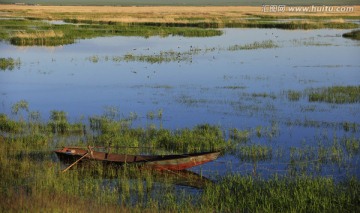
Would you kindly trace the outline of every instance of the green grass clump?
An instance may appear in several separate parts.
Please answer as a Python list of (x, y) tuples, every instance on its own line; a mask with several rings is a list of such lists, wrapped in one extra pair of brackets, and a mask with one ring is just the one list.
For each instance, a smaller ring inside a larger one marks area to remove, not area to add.
[(0, 131), (3, 132), (9, 132), (16, 133), (20, 132), (23, 127), (23, 124), (19, 122), (14, 121), (8, 118), (9, 117), (5, 114), (1, 113), (0, 116)]
[(360, 30), (353, 30), (353, 31), (346, 33), (345, 32), (342, 36), (345, 38), (348, 38), (356, 40), (360, 40)]
[(246, 50), (263, 49), (277, 48), (279, 46), (276, 44), (271, 40), (267, 40), (265, 41), (259, 42), (255, 42), (250, 44), (240, 45), (235, 45), (228, 47), (228, 50), (231, 51)]
[(230, 139), (236, 142), (243, 143), (247, 143), (245, 142), (249, 141), (251, 132), (248, 130), (239, 130), (235, 128), (231, 129), (230, 130), (229, 135)]
[(239, 149), (238, 157), (243, 161), (253, 161), (253, 162), (265, 160), (270, 160), (272, 157), (272, 148), (267, 146), (259, 145), (251, 145), (247, 146), (241, 146), (237, 149)]
[(114, 56), (110, 57), (108, 56), (100, 57), (96, 55), (90, 56), (85, 59), (91, 62), (96, 63), (100, 61), (108, 61), (110, 60), (117, 63), (122, 62), (140, 62), (153, 64), (157, 64), (173, 62), (192, 62), (192, 59), (194, 55), (199, 55), (203, 50), (194, 48), (196, 49), (190, 49), (189, 51), (179, 52), (171, 50), (167, 51), (160, 51), (160, 53), (152, 54), (148, 55), (142, 54), (138, 55), (130, 53), (128, 53), (122, 56)]
[(341, 140), (341, 143), (344, 147), (347, 153), (349, 153), (351, 155), (355, 155), (359, 153), (360, 151), (360, 138), (352, 137), (346, 137)]
[(12, 70), (16, 68), (19, 69), (21, 64), (20, 58), (16, 59), (10, 57), (8, 58), (0, 58), (0, 70)]
[(114, 61), (118, 61), (133, 62), (135, 61), (140, 62), (144, 62), (153, 64), (157, 63), (170, 62), (179, 61), (177, 62), (184, 61), (191, 61), (192, 57), (192, 53), (186, 52), (183, 53), (179, 52), (171, 51), (167, 51), (165, 52), (160, 52), (159, 54), (147, 55), (139, 55), (127, 54), (122, 57), (114, 59)]
[(252, 93), (252, 97), (256, 98), (260, 97), (261, 98), (267, 98), (276, 99), (276, 96), (274, 94), (270, 94), (265, 92), (263, 93)]
[(221, 179), (219, 183), (211, 187), (206, 188), (201, 198), (201, 205), (206, 209), (217, 212), (350, 212), (359, 210), (359, 204), (360, 183), (358, 179), (350, 179), (338, 184), (334, 182), (331, 178), (321, 178), (299, 177), (292, 179), (275, 177), (270, 180), (255, 179), (248, 176), (230, 175)]
[(241, 90), (246, 88), (246, 86), (225, 86), (221, 87), (217, 87), (217, 88), (228, 89), (232, 90), (236, 90), (240, 89)]
[(291, 101), (299, 101), (299, 100), (301, 96), (301, 92), (290, 90), (288, 91), (287, 92), (287, 98)]
[(319, 89), (314, 91), (309, 94), (309, 101), (312, 102), (323, 102), (339, 104), (350, 103), (358, 103), (360, 100), (360, 86), (334, 86), (332, 87), (325, 88)]

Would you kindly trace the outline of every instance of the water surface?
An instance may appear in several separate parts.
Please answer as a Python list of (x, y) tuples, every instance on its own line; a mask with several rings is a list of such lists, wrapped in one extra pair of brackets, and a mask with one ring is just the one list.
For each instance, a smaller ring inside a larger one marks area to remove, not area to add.
[[(225, 132), (230, 128), (245, 129), (254, 129), (261, 126), (264, 132), (276, 129), (273, 137), (262, 137), (251, 136), (251, 143), (279, 147), (284, 150), (319, 143), (318, 138), (326, 135), (331, 139), (335, 133), (338, 137), (349, 136), (359, 137), (359, 132), (347, 132), (342, 129), (342, 123), (346, 122), (359, 124), (360, 116), (359, 103), (349, 104), (336, 104), (309, 102), (305, 94), (297, 101), (290, 101), (285, 94), (290, 90), (302, 92), (313, 89), (338, 85), (359, 85), (360, 73), (360, 42), (340, 37), (347, 30), (291, 30), (265, 29), (223, 29), (223, 36), (203, 38), (165, 37), (103, 37), (78, 41), (74, 44), (54, 47), (20, 47), (0, 42), (0, 57), (21, 58), (20, 69), (0, 71), (0, 93), (1, 99), (0, 112), (11, 115), (11, 106), (22, 99), (28, 101), (31, 110), (40, 112), (43, 120), (47, 120), (51, 110), (62, 110), (67, 112), (70, 121), (76, 121), (84, 117), (102, 114), (107, 106), (118, 108), (121, 116), (125, 117), (134, 112), (139, 118), (132, 125), (144, 127), (152, 123), (160, 127), (172, 129), (189, 128), (199, 124), (207, 123), (221, 126)], [(116, 57), (122, 57), (127, 54), (138, 55), (153, 55), (170, 51), (182, 53), (193, 51), (190, 59), (170, 62), (150, 63), (135, 61), (129, 62), (112, 60)], [(220, 170), (227, 168), (233, 171), (251, 171), (252, 163), (245, 170), (241, 168), (245, 164), (234, 155), (228, 155), (208, 166)], [(272, 40), (278, 46), (274, 48), (230, 51), (229, 46), (249, 44)], [(149, 119), (147, 113), (160, 111), (164, 112), (161, 119)], [(359, 170), (355, 165), (351, 173), (359, 175)], [(277, 163), (274, 170), (287, 167)]]

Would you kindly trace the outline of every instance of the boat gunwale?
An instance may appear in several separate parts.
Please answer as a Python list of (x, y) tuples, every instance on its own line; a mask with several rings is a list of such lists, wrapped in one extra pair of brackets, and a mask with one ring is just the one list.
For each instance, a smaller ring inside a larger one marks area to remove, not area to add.
[[(92, 150), (93, 155), (98, 154), (110, 154), (113, 156), (119, 157), (126, 156), (126, 158), (139, 158), (137, 157), (144, 158), (144, 159), (140, 161), (128, 161), (128, 163), (134, 163), (163, 161), (180, 159), (184, 159), (194, 157), (208, 156), (209, 155), (215, 154), (216, 155), (215, 160), (220, 153), (220, 151), (213, 151), (194, 153), (179, 154), (159, 155), (144, 155), (140, 154), (140, 155), (127, 154), (109, 153), (105, 152), (95, 151)], [(57, 150), (53, 151), (57, 154), (60, 154), (65, 156), (80, 157), (89, 152), (88, 150), (82, 148), (76, 147), (64, 147), (64, 148)], [(102, 158), (97, 158), (87, 157), (88, 160), (93, 160), (109, 162), (120, 163), (126, 163), (126, 161), (114, 160)], [(75, 150), (75, 151), (75, 153), (69, 152), (66, 150)], [(81, 153), (77, 152), (76, 150), (78, 150), (82, 151)]]

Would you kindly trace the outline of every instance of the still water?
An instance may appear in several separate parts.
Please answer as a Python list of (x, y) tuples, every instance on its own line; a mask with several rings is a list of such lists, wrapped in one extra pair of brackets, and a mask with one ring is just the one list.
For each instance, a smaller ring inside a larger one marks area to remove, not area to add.
[[(203, 38), (164, 37), (103, 37), (78, 41), (74, 44), (54, 47), (20, 47), (0, 42), (0, 58), (12, 57), (21, 59), (21, 66), (17, 69), (0, 71), (0, 112), (11, 115), (11, 106), (21, 100), (27, 100), (32, 111), (39, 111), (43, 120), (47, 120), (51, 110), (62, 110), (68, 113), (69, 121), (75, 121), (90, 116), (103, 114), (106, 107), (114, 107), (120, 112), (120, 116), (125, 117), (134, 112), (139, 117), (132, 125), (144, 127), (150, 123), (170, 129), (191, 128), (196, 125), (207, 123), (221, 126), (225, 131), (230, 128), (245, 129), (263, 128), (267, 131), (274, 130), (272, 137), (260, 137), (252, 136), (252, 143), (271, 143), (272, 147), (286, 149), (317, 143), (315, 137), (354, 136), (359, 138), (359, 130), (349, 133), (341, 129), (341, 124), (345, 122), (360, 124), (360, 110), (359, 103), (349, 104), (336, 104), (309, 102), (305, 91), (326, 87), (339, 85), (344, 86), (359, 85), (360, 75), (360, 42), (340, 37), (348, 30), (291, 30), (265, 29), (223, 29), (223, 36)], [(183, 54), (189, 52), (193, 53), (186, 60), (152, 63), (140, 61), (118, 61), (113, 59), (129, 54), (149, 56), (171, 51)], [(238, 160), (228, 160), (236, 157), (230, 154), (203, 168), (225, 167), (235, 171), (246, 164)], [(241, 49), (231, 52), (229, 47), (236, 45), (244, 45), (271, 40), (276, 46), (271, 48)], [(286, 95), (289, 90), (303, 93), (298, 101), (290, 101)], [(162, 111), (162, 119), (149, 119), (147, 113)], [(359, 175), (359, 169), (355, 166), (351, 173)], [(251, 162), (245, 170), (252, 170), (253, 166)], [(286, 167), (281, 165), (275, 165), (275, 169)], [(358, 155), (352, 162), (360, 160)]]

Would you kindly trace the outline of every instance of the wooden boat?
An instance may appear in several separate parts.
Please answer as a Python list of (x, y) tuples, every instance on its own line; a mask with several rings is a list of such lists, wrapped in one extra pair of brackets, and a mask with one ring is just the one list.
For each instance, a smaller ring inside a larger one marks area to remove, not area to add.
[(60, 160), (66, 163), (72, 163), (80, 161), (99, 161), (105, 164), (117, 165), (132, 164), (139, 166), (156, 170), (183, 170), (215, 160), (219, 156), (220, 152), (217, 151), (213, 152), (207, 152), (187, 154), (161, 155), (137, 155), (119, 154), (104, 152), (94, 151), (91, 149), (86, 150), (81, 148), (73, 147), (67, 147), (54, 151)]

